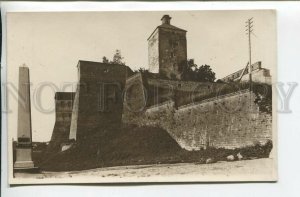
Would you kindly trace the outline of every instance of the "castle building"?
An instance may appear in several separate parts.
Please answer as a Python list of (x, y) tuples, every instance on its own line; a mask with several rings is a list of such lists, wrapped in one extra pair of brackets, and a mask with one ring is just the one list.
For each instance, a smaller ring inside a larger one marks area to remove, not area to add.
[(118, 131), (120, 129), (121, 123), (123, 104), (122, 94), (124, 89), (127, 78), (133, 74), (132, 70), (128, 66), (115, 64), (85, 61), (80, 60), (77, 67), (79, 80), (74, 100), (69, 139), (72, 140), (86, 139), (84, 138), (92, 134), (100, 135), (106, 132)]
[[(63, 145), (62, 150), (68, 149), (74, 141), (81, 142), (93, 139), (102, 139), (106, 135), (114, 135), (115, 132), (122, 131), (122, 126), (131, 125), (158, 127), (165, 129), (177, 142), (181, 147), (187, 150), (198, 150), (209, 146), (218, 147), (235, 148), (252, 144), (256, 141), (262, 142), (271, 139), (272, 121), (272, 115), (260, 110), (258, 105), (250, 103), (254, 101), (257, 95), (248, 90), (236, 91), (227, 94), (219, 95), (224, 83), (206, 82), (200, 82), (181, 80), (187, 61), (187, 52), (186, 31), (170, 24), (171, 17), (165, 14), (162, 19), (162, 24), (155, 29), (148, 39), (149, 72), (134, 73), (129, 67), (125, 65), (87, 61), (80, 60), (77, 65), (78, 71), (78, 83), (73, 104), (72, 113), (64, 111), (72, 109), (61, 107), (69, 102), (62, 98), (66, 96), (58, 93), (56, 97), (57, 113), (55, 126), (62, 123), (69, 129), (69, 144)], [(266, 84), (271, 80), (269, 70), (262, 68), (260, 62), (251, 65), (253, 81), (259, 81)], [(222, 79), (224, 81), (247, 80), (248, 70), (245, 68)], [(232, 106), (240, 106), (239, 110), (234, 113), (229, 113)], [(249, 110), (256, 112), (254, 119)], [(53, 132), (53, 140), (58, 139)], [(64, 129), (58, 132), (64, 133)], [(61, 113), (58, 109), (62, 109)]]
[[(272, 83), (271, 80), (270, 70), (262, 67), (262, 63), (259, 61), (251, 65), (252, 71), (252, 81), (254, 82), (270, 84)], [(249, 66), (248, 66), (244, 69), (242, 69), (231, 74), (221, 79), (221, 80), (225, 82), (238, 81), (238, 80), (243, 81), (249, 81)]]
[(54, 148), (60, 149), (62, 145), (63, 144), (68, 142), (69, 140), (70, 127), (71, 123), (71, 119), (73, 104), (75, 93), (73, 92), (56, 92), (55, 97), (55, 113), (56, 111), (55, 123), (53, 131), (49, 145)]
[(162, 24), (158, 26), (148, 38), (148, 57), (149, 71), (152, 73), (158, 73), (170, 79), (176, 79), (181, 80), (181, 75), (184, 70), (186, 64), (187, 58), (187, 51), (186, 30), (181, 29), (170, 24), (171, 18), (169, 15), (164, 15), (161, 20)]

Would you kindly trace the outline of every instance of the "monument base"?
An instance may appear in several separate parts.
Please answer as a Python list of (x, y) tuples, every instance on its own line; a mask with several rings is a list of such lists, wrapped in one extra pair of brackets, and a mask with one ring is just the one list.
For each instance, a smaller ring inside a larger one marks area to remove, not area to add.
[(29, 173), (37, 173), (41, 170), (37, 167), (35, 167), (33, 161), (16, 161), (14, 164), (14, 173), (22, 172)]
[(32, 160), (31, 153), (32, 152), (31, 147), (26, 147), (27, 146), (23, 147), (17, 147), (16, 150), (16, 161), (14, 164), (14, 172), (34, 172), (38, 171), (38, 168), (34, 166), (34, 164)]
[(34, 168), (14, 168), (14, 173), (40, 173), (40, 168), (36, 167), (32, 167)]
[(33, 161), (16, 161), (14, 165), (14, 169), (19, 169), (30, 168), (34, 168), (34, 164)]

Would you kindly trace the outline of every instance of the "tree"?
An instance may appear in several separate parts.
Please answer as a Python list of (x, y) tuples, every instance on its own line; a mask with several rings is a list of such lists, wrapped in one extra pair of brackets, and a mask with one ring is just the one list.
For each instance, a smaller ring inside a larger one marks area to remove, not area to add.
[(113, 59), (112, 63), (123, 65), (125, 65), (125, 62), (123, 62), (123, 58), (124, 59), (121, 54), (121, 51), (118, 49), (117, 49), (113, 57)]
[(138, 68), (140, 69), (133, 71), (136, 73), (141, 73), (143, 76), (148, 77), (153, 76), (149, 71), (148, 69), (142, 68)]
[(186, 68), (183, 73), (183, 79), (189, 81), (209, 82), (214, 82), (215, 78), (216, 80), (215, 73), (216, 72), (213, 72), (210, 66), (205, 64), (206, 65), (201, 65), (200, 67), (196, 64), (195, 64), (193, 59), (190, 59), (187, 61)]
[(105, 63), (109, 63), (109, 60), (104, 56), (103, 55), (102, 62)]

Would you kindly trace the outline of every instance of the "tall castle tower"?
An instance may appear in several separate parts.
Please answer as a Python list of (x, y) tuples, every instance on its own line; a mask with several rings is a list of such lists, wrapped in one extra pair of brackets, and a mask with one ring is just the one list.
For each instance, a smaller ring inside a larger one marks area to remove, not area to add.
[(148, 57), (149, 71), (153, 73), (159, 73), (171, 79), (181, 79), (181, 74), (183, 71), (186, 64), (187, 58), (187, 53), (186, 30), (181, 29), (170, 24), (171, 18), (169, 15), (164, 15), (161, 20), (162, 24), (155, 29), (148, 39)]

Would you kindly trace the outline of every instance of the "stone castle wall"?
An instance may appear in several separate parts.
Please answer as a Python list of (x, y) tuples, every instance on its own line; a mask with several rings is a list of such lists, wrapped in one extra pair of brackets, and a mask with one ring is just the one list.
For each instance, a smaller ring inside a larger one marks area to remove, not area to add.
[(187, 51), (186, 32), (184, 31), (165, 28), (160, 28), (159, 31), (159, 61), (160, 67), (159, 72), (164, 75), (164, 74), (171, 79), (181, 79), (181, 75), (183, 71), (187, 58)]
[(79, 61), (78, 68), (79, 76), (79, 80), (75, 97), (71, 125), (70, 139), (75, 139), (77, 140), (84, 139), (88, 136), (95, 135), (101, 135), (107, 132), (113, 132), (120, 129), (123, 110), (123, 103), (122, 94), (125, 87), (125, 82), (128, 77), (132, 75), (132, 71), (126, 66), (122, 65), (85, 61)]
[(50, 142), (50, 145), (54, 147), (60, 148), (63, 142), (64, 143), (68, 142), (70, 133), (71, 118), (72, 112), (73, 103), (75, 95), (75, 93), (73, 92), (56, 92), (55, 97), (55, 113), (56, 111), (55, 123), (53, 131)]
[(154, 126), (160, 127), (168, 131), (173, 138), (186, 150), (198, 150), (202, 148), (207, 148), (207, 146), (218, 147), (233, 148), (256, 144), (257, 142), (264, 143), (271, 138), (272, 128), (272, 119), (270, 114), (260, 112), (258, 106), (254, 103), (255, 95), (247, 91), (242, 91), (209, 99), (200, 102), (182, 106), (176, 109), (174, 101), (168, 101), (149, 108), (142, 114), (130, 113), (123, 117), (124, 123), (131, 124)]
[[(255, 82), (270, 84), (272, 83), (271, 79), (270, 70), (268, 69), (262, 68), (262, 64), (260, 61), (253, 64), (252, 65), (252, 80)], [(236, 81), (240, 79), (242, 81), (249, 81), (249, 65), (247, 68), (239, 70), (221, 79), (221, 80), (225, 82)], [(244, 75), (241, 77), (242, 73)]]
[[(263, 68), (261, 68), (261, 69), (253, 71), (252, 74), (252, 81), (257, 82), (269, 84), (273, 83), (272, 82), (270, 72), (270, 70)], [(241, 81), (249, 81), (249, 74), (245, 74), (247, 75), (243, 75), (243, 78), (242, 76)]]
[(146, 104), (147, 98), (146, 100), (147, 94), (144, 90), (145, 90), (145, 88), (143, 84), (143, 78), (141, 73), (137, 73), (131, 77), (126, 80), (124, 95), (123, 100), (124, 98), (123, 109), (123, 114), (130, 113), (131, 111), (136, 113), (140, 113), (145, 109), (147, 102)]
[(159, 73), (159, 36), (158, 31), (155, 31), (151, 37), (148, 41), (148, 59), (149, 71), (152, 73)]
[[(202, 100), (209, 95), (213, 94), (213, 97), (219, 93), (218, 90), (224, 87), (228, 87), (230, 85), (221, 83), (201, 82), (185, 81), (171, 80), (147, 78), (143, 80), (146, 81), (147, 85), (146, 87), (149, 94), (147, 99), (148, 99), (149, 106), (157, 104), (171, 99), (176, 100), (176, 106), (180, 106), (200, 100)], [(153, 98), (156, 101), (152, 101)]]

